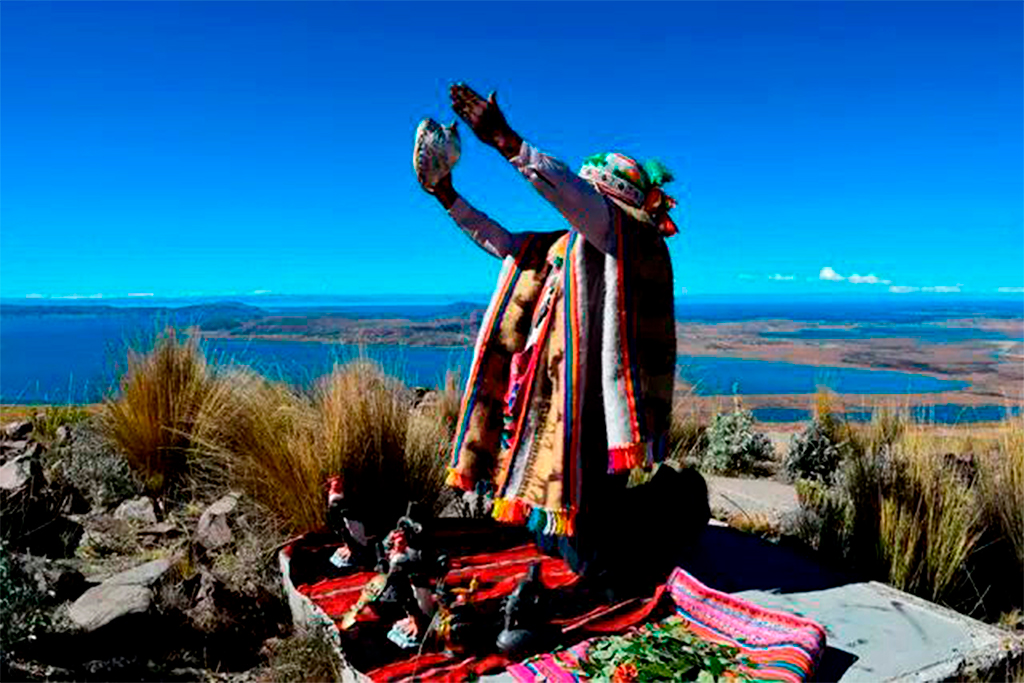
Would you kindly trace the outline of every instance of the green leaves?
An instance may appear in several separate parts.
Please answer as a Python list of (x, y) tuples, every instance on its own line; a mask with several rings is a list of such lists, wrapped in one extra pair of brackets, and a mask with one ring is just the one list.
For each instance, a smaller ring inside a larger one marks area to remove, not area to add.
[(658, 624), (648, 625), (635, 632), (596, 640), (587, 651), (586, 659), (581, 663), (582, 672), (592, 680), (616, 683), (658, 681), (717, 683), (727, 672), (735, 681), (750, 681), (750, 677), (738, 669), (740, 665), (751, 667), (749, 660), (739, 657), (737, 648), (703, 641), (688, 630), (682, 620), (671, 619)]

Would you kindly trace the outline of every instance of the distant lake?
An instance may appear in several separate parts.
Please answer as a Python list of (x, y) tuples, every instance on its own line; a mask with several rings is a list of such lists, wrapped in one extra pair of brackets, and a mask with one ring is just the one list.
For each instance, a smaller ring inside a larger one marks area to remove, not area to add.
[[(962, 424), (980, 422), (996, 422), (1006, 419), (1008, 415), (1017, 416), (1021, 415), (1021, 406), (1011, 406), (989, 405), (971, 406), (955, 404), (914, 405), (908, 412), (911, 420), (918, 422), (941, 424)], [(768, 406), (753, 408), (751, 411), (756, 419), (762, 422), (773, 422), (778, 423), (807, 421), (811, 419), (811, 410)], [(841, 413), (843, 418), (852, 422), (869, 422), (872, 417), (872, 410), (860, 410)]]
[[(159, 326), (152, 317), (128, 314), (115, 316), (67, 315), (3, 316), (0, 322), (0, 401), (7, 403), (92, 402), (109, 392), (124, 360), (126, 344), (154, 333)], [(698, 395), (813, 393), (821, 385), (845, 394), (927, 393), (965, 388), (964, 382), (937, 379), (915, 373), (830, 367), (718, 357), (679, 357), (679, 375), (694, 386)], [(363, 354), (382, 363), (385, 368), (411, 385), (438, 386), (448, 368), (461, 370), (464, 377), (471, 357), (471, 349), (398, 346), (355, 346), (308, 342), (229, 339), (217, 339), (204, 342), (208, 358), (215, 363), (237, 362), (250, 365), (271, 378), (305, 386), (330, 370), (333, 362), (349, 360)]]
[(766, 338), (819, 340), (840, 339), (899, 338), (913, 338), (935, 343), (951, 343), (976, 340), (1002, 340), (1024, 341), (1024, 330), (1019, 334), (1010, 334), (995, 330), (961, 327), (949, 327), (937, 325), (861, 325), (851, 328), (806, 328), (790, 331), (762, 331), (759, 336)]
[(895, 371), (808, 365), (784, 362), (701, 356), (680, 356), (678, 360), (679, 374), (694, 387), (695, 393), (702, 395), (761, 394), (795, 394), (814, 393), (820, 385), (844, 394), (880, 394), (925, 393), (958, 390), (968, 386), (967, 382), (939, 379), (920, 374)]

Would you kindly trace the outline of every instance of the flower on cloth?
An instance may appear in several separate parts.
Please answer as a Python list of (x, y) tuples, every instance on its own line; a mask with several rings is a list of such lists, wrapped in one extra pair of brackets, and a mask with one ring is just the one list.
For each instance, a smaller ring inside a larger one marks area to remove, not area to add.
[(612, 683), (630, 683), (636, 680), (639, 674), (637, 666), (631, 662), (625, 662), (627, 663), (620, 664), (614, 671), (612, 678)]

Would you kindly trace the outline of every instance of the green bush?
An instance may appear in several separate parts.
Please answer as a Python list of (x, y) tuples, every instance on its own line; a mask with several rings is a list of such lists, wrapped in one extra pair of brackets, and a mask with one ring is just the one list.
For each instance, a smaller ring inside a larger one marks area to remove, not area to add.
[(722, 413), (715, 415), (707, 432), (707, 447), (702, 460), (702, 469), (718, 474), (756, 473), (773, 457), (774, 449), (767, 436), (753, 430), (754, 418), (750, 411), (737, 409), (730, 413)]
[(816, 420), (795, 437), (784, 461), (784, 470), (794, 480), (814, 480), (829, 484), (833, 483), (842, 460), (841, 445), (834, 442), (827, 427)]

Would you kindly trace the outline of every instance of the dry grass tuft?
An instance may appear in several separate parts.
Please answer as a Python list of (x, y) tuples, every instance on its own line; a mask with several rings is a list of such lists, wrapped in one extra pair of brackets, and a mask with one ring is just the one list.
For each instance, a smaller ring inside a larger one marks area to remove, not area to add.
[(299, 533), (322, 527), (326, 521), (324, 484), (331, 474), (341, 474), (352, 502), (364, 510), (368, 529), (379, 532), (388, 529), (405, 510), (408, 500), (420, 501), (430, 511), (438, 505), (459, 397), (458, 376), (450, 373), (431, 405), (413, 410), (413, 392), (371, 360), (361, 359), (337, 365), (307, 393), (267, 379), (248, 367), (209, 368), (196, 339), (180, 340), (173, 331), (166, 331), (148, 354), (131, 350), (119, 397), (108, 400), (101, 415), (105, 435), (120, 449), (153, 493), (159, 493), (187, 472), (199, 498), (213, 498), (229, 487), (243, 490), (284, 532)]
[(413, 416), (413, 393), (397, 379), (387, 375), (380, 366), (369, 360), (362, 359), (334, 367), (315, 387), (313, 403), (318, 423), (317, 445), (330, 471), (342, 473), (346, 495), (352, 497), (355, 506), (366, 511), (368, 527), (381, 530), (392, 524), (404, 511), (409, 500), (422, 502), (427, 510), (433, 510), (437, 503), (444, 478), (444, 451), (450, 433), (436, 412), (422, 411)]
[(158, 496), (177, 482), (185, 470), (187, 453), (193, 444), (192, 436), (196, 415), (211, 386), (211, 374), (197, 339), (193, 337), (181, 341), (174, 329), (167, 329), (158, 337), (151, 351), (147, 353), (129, 348), (127, 359), (127, 370), (121, 379), (118, 396), (105, 401), (100, 415), (102, 428), (106, 436), (125, 456), (148, 492)]
[(884, 411), (869, 426), (835, 425), (836, 432), (847, 437), (845, 456), (836, 485), (831, 488), (800, 481), (801, 506), (817, 520), (809, 541), (821, 550), (837, 556), (867, 574), (918, 595), (973, 614), (992, 616), (1021, 605), (1020, 582), (1024, 575), (1024, 420), (1011, 420), (998, 427), (994, 438), (991, 431), (978, 434), (967, 430), (951, 433), (909, 423), (905, 412)]

